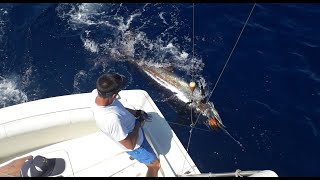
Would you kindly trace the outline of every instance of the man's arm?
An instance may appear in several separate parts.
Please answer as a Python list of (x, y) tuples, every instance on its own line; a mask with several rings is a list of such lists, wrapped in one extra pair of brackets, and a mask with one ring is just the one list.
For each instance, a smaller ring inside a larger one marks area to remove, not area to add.
[(139, 110), (135, 110), (128, 108), (126, 108), (130, 113), (134, 115), (136, 119), (140, 120), (141, 124), (142, 122), (141, 128), (142, 127), (144, 123), (143, 124), (142, 121), (147, 120), (149, 120), (150, 121), (152, 117), (153, 116), (151, 116), (144, 111), (140, 109)]
[(8, 164), (1, 167), (0, 168), (0, 177), (20, 177), (20, 171), (24, 164), (26, 160), (30, 159), (34, 156), (28, 155), (30, 156), (23, 157), (12, 161)]
[(127, 137), (123, 140), (119, 141), (119, 143), (120, 143), (127, 148), (133, 150), (135, 146), (137, 143), (138, 138), (139, 134), (140, 123), (136, 123), (134, 128), (132, 132), (129, 133)]

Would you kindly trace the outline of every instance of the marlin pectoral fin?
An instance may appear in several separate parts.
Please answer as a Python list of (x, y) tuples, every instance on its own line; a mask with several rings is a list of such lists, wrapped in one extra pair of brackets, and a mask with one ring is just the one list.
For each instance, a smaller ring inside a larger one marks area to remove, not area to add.
[(192, 100), (188, 102), (186, 102), (187, 105), (193, 103), (193, 100)]
[(192, 101), (186, 103), (187, 105), (192, 103)]

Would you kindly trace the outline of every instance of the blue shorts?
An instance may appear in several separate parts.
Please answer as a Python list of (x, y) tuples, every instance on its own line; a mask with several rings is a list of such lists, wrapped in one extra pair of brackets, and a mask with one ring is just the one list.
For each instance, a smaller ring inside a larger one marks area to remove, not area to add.
[(128, 154), (135, 159), (141, 163), (146, 164), (151, 164), (151, 162), (152, 162), (157, 159), (157, 158), (153, 150), (148, 142), (144, 136), (144, 139), (142, 145), (138, 148), (134, 150), (130, 151), (127, 151)]

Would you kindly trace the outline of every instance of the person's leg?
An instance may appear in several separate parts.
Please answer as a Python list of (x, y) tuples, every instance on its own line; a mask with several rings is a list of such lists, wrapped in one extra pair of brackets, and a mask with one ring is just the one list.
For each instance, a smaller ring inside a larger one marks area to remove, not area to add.
[(145, 138), (142, 144), (139, 148), (132, 151), (126, 152), (132, 157), (141, 163), (145, 164), (147, 167), (148, 168), (146, 176), (149, 177), (156, 177), (158, 176), (158, 172), (160, 168), (160, 161), (156, 156), (153, 150), (150, 145), (146, 139)]
[(158, 177), (158, 172), (160, 168), (160, 162), (158, 158), (157, 159), (152, 162), (153, 163), (147, 164), (146, 165), (148, 169), (146, 175), (146, 177)]

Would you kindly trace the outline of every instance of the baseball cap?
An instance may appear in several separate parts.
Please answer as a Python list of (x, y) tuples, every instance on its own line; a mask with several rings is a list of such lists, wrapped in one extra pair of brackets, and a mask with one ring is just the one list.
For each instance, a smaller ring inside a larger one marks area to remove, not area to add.
[(109, 97), (118, 92), (123, 88), (126, 83), (125, 82), (123, 75), (121, 75), (117, 73), (108, 73), (100, 76), (97, 82), (101, 80), (102, 79), (112, 79), (114, 84), (112, 85), (108, 91), (103, 91), (105, 92), (100, 91), (97, 87), (98, 94), (102, 97)]
[(51, 159), (38, 155), (33, 158), (29, 159), (26, 161), (21, 169), (20, 174), (21, 177), (43, 177), (56, 176), (64, 172), (65, 168), (65, 160), (61, 158), (51, 158)]

